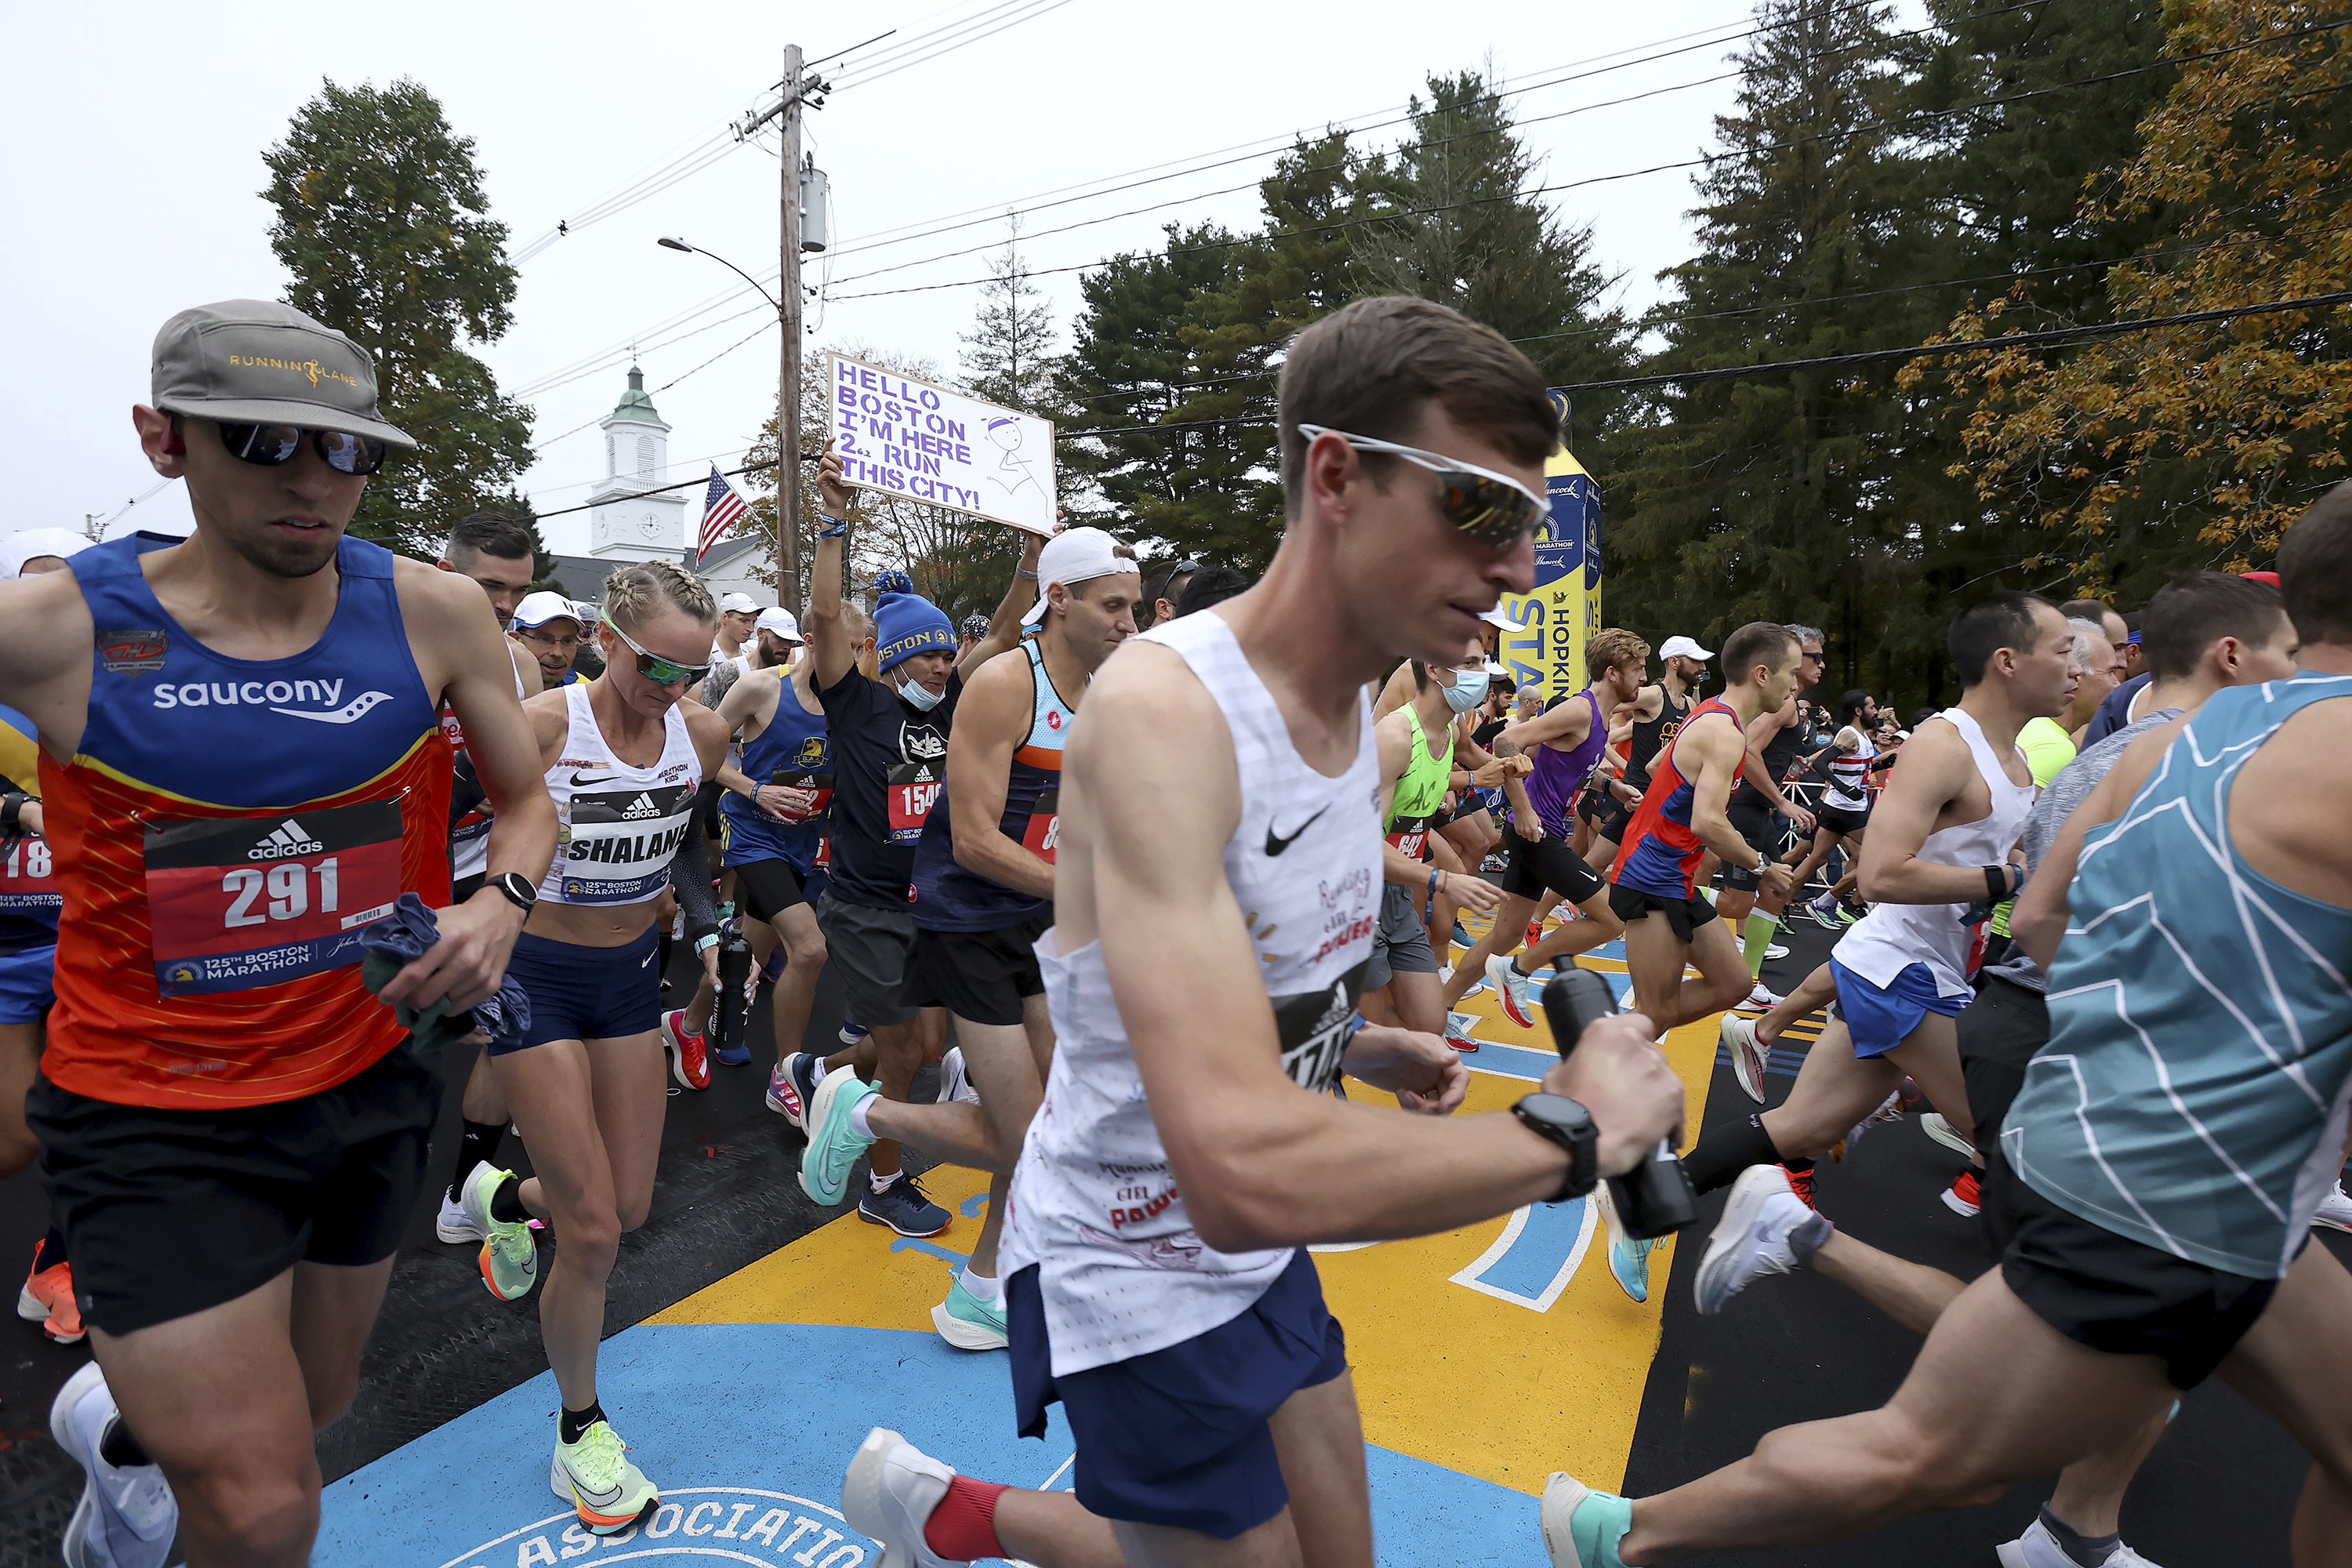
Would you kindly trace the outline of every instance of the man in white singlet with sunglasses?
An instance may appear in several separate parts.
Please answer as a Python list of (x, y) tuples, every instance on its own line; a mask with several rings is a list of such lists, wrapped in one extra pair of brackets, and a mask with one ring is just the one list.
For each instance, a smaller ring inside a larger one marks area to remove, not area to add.
[[(1279, 429), (1288, 523), (1274, 564), (1248, 593), (1131, 639), (1102, 667), (1065, 751), (1054, 926), (1036, 944), (1058, 1047), (1014, 1175), (1002, 1254), (1017, 1421), (1036, 1436), (1058, 1400), (1076, 1436), (1076, 1493), (1016, 1491), (960, 1476), (892, 1431), (877, 1427), (845, 1478), (844, 1513), (896, 1566), (1015, 1557), (1038, 1565), (1291, 1563), (1370, 1568), (1372, 1553), (1363, 1438), (1341, 1331), (1326, 1309), (1307, 1244), (1425, 1235), (1591, 1189), (1601, 1173), (1622, 1173), (1682, 1120), (1682, 1088), (1638, 1016), (1604, 1019), (1513, 1113), (1449, 1118), (1466, 1089), (1466, 1071), (1437, 1036), (1363, 1024), (1356, 1012), (1384, 885), (1378, 758), (1365, 689), (1403, 658), (1454, 661), (1502, 593), (1530, 586), (1544, 464), (1559, 434), (1538, 373), (1496, 333), (1433, 302), (1392, 297), (1360, 301), (1301, 332), (1281, 371)], [(1349, 1100), (1330, 1094), (1343, 1070), (1360, 1080)], [(1391, 1091), (1403, 1110), (1373, 1105), (1370, 1089)]]

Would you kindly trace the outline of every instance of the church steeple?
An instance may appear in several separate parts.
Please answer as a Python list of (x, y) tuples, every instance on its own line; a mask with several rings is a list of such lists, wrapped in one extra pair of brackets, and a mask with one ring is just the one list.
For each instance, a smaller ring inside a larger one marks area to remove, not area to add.
[(672, 558), (682, 546), (685, 496), (667, 489), (667, 439), (672, 428), (662, 420), (645, 388), (642, 370), (633, 363), (628, 372), (627, 387), (614, 408), (600, 423), (606, 438), (607, 465), (604, 476), (592, 489), (592, 553), (640, 559)]
[(663, 423), (644, 386), (642, 370), (633, 363), (628, 373), (628, 386), (609, 418), (615, 421), (643, 422), (658, 425)]

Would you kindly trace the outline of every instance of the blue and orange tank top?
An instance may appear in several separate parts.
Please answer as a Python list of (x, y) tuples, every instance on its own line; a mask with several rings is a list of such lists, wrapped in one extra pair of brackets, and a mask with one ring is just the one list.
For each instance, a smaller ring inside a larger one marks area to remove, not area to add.
[[(19, 952), (54, 945), (62, 901), (55, 877), (52, 847), (45, 837), (28, 835), (0, 840), (0, 954)], [(17, 710), (0, 705), (0, 788), (36, 796), (39, 795), (39, 750), (34, 723)]]
[(788, 672), (780, 672), (780, 689), (774, 712), (758, 736), (743, 747), (740, 769), (756, 783), (813, 792), (814, 798), (807, 816), (781, 823), (730, 791), (719, 799), (728, 865), (767, 859), (783, 859), (806, 874), (825, 862), (834, 786), (832, 750), (825, 714), (808, 712)]
[[(1678, 768), (1675, 742), (1709, 714), (1721, 713), (1739, 727), (1738, 714), (1718, 697), (1697, 704), (1679, 723), (1674, 738), (1662, 746), (1652, 761), (1643, 797), (1627, 830), (1611, 875), (1612, 883), (1660, 897), (1688, 899), (1696, 896), (1695, 875), (1706, 848), (1690, 825), (1695, 787)], [(1734, 786), (1740, 779), (1740, 770), (1734, 770)]]
[[(1023, 643), (1033, 683), (1032, 729), (1012, 756), (1000, 831), (1050, 864), (1055, 858), (1058, 829), (1058, 783), (1064, 746), (1076, 710), (1063, 700), (1044, 667), (1038, 638)], [(946, 931), (995, 931), (1019, 923), (1050, 903), (998, 885), (970, 871), (956, 861), (947, 787), (943, 782), (927, 819), (915, 855), (912, 914), (918, 927)]]
[(339, 603), (324, 635), (306, 651), (277, 660), (239, 660), (207, 649), (165, 612), (142, 575), (139, 556), (179, 541), (146, 533), (97, 546), (69, 560), (95, 622), (91, 690), (81, 748), (67, 763), (43, 754), (44, 811), (65, 900), (44, 1074), (62, 1089), (110, 1103), (184, 1109), (283, 1102), (350, 1079), (402, 1043), (406, 1031), (361, 982), (359, 931), (410, 891), (436, 906), (447, 900), (451, 756), (399, 615), (390, 552), (347, 536), (338, 544)]

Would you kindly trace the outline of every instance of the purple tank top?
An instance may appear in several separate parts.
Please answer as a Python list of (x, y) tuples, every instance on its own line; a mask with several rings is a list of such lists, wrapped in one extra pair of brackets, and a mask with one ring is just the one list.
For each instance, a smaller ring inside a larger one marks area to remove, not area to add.
[(1587, 737), (1573, 750), (1562, 751), (1547, 742), (1532, 747), (1533, 769), (1523, 783), (1546, 832), (1565, 837), (1572, 831), (1571, 801), (1601, 754), (1607, 742), (1607, 729), (1597, 700), (1589, 689), (1576, 694), (1588, 703), (1591, 714)]

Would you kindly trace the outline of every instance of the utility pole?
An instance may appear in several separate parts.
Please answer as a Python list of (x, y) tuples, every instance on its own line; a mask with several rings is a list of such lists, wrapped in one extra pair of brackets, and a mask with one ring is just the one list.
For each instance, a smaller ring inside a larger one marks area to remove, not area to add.
[(799, 556), (801, 495), (798, 479), (802, 439), (798, 390), (802, 366), (803, 300), (800, 279), (801, 230), (800, 187), (803, 51), (796, 43), (784, 47), (781, 112), (781, 262), (780, 296), (782, 328), (779, 407), (778, 530), (779, 601), (795, 615), (801, 613)]

